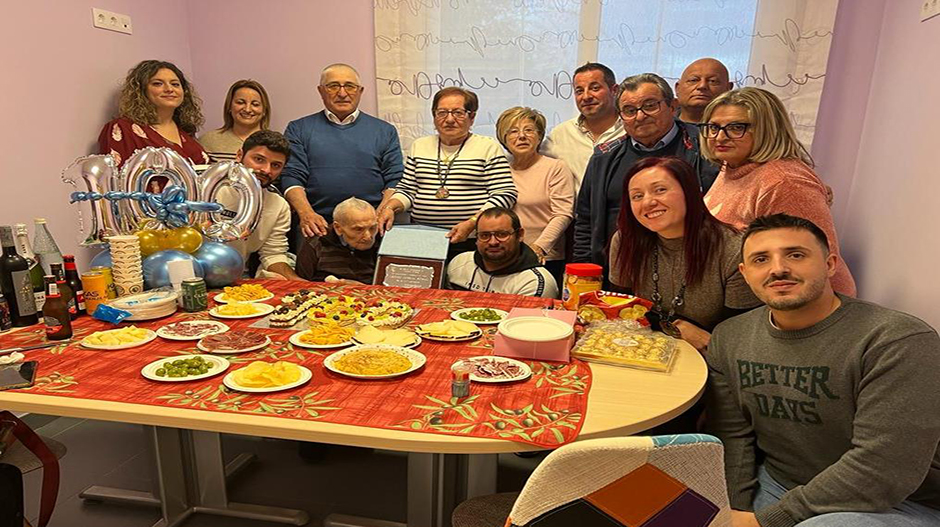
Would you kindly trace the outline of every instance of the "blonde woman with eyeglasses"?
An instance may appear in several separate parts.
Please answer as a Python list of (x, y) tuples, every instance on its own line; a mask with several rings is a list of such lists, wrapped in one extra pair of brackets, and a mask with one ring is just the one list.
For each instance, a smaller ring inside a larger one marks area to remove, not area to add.
[(563, 161), (541, 155), (539, 149), (545, 134), (546, 119), (540, 112), (531, 108), (513, 107), (503, 112), (496, 122), (496, 137), (510, 154), (510, 167), (512, 178), (518, 192), (518, 198), (514, 210), (519, 217), (525, 232), (524, 242), (534, 251), (547, 270), (559, 281), (563, 273), (565, 252), (565, 232), (573, 217), (575, 178)]
[(813, 161), (807, 150), (797, 139), (785, 107), (775, 95), (763, 89), (748, 87), (723, 93), (706, 107), (700, 129), (703, 157), (722, 166), (721, 172), (704, 199), (712, 214), (721, 221), (742, 229), (759, 216), (781, 213), (801, 217), (811, 221), (825, 231), (830, 243), (830, 251), (838, 257), (830, 278), (833, 288), (837, 293), (856, 296), (856, 286), (850, 271), (839, 253), (838, 240), (829, 206), (828, 190), (813, 170)]

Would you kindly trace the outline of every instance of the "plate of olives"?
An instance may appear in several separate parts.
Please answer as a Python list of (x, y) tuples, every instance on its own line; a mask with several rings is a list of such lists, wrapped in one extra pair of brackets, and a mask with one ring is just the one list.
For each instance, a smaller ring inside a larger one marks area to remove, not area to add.
[(230, 365), (229, 361), (223, 357), (215, 355), (199, 354), (198, 355), (182, 356), (175, 358), (165, 358), (154, 361), (147, 365), (141, 370), (141, 374), (147, 379), (162, 382), (182, 382), (203, 379), (217, 375), (225, 371)]

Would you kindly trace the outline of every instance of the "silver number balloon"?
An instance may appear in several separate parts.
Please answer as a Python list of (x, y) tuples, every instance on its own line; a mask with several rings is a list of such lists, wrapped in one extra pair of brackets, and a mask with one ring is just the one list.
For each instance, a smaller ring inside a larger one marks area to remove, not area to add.
[[(189, 162), (178, 153), (169, 148), (145, 147), (134, 152), (124, 165), (121, 172), (124, 182), (124, 191), (129, 193), (144, 192), (161, 193), (166, 186), (176, 185), (186, 190), (186, 201), (200, 201), (199, 187), (195, 170)], [(118, 206), (130, 222), (128, 233), (153, 225), (156, 212), (144, 202), (136, 200), (121, 200)], [(189, 219), (191, 224), (195, 219), (195, 214), (190, 214)]]
[(221, 203), (226, 209), (220, 212), (201, 213), (198, 220), (203, 227), (204, 234), (211, 240), (226, 242), (248, 238), (260, 220), (262, 209), (262, 187), (250, 169), (234, 161), (226, 161), (212, 165), (198, 177), (201, 201)]
[(107, 243), (106, 238), (110, 236), (121, 235), (124, 231), (121, 224), (121, 213), (117, 204), (101, 197), (108, 192), (121, 189), (121, 182), (115, 159), (110, 155), (91, 155), (76, 159), (62, 173), (62, 181), (70, 185), (77, 191), (95, 195), (97, 197), (85, 200), (87, 204), (79, 203), (79, 225), (83, 238), (81, 245), (89, 246)]

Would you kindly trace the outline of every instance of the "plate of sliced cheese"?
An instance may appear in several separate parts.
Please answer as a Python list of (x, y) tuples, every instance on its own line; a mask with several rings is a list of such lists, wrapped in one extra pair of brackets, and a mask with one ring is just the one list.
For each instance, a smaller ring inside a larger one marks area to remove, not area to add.
[(381, 344), (411, 348), (417, 347), (422, 341), (421, 337), (411, 330), (403, 328), (393, 329), (381, 329), (370, 326), (361, 326), (353, 338), (354, 342), (361, 344)]
[(443, 320), (443, 321), (421, 324), (416, 327), (416, 332), (424, 338), (441, 341), (464, 341), (476, 339), (482, 336), (482, 330), (474, 324), (469, 322), (458, 320)]

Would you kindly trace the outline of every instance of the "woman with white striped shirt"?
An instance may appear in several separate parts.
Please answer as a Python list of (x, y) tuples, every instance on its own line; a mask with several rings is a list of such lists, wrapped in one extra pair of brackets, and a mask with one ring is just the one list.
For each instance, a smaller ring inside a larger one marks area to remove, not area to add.
[(415, 140), (406, 159), (403, 176), (390, 200), (378, 212), (381, 232), (391, 228), (397, 212), (410, 210), (413, 222), (451, 229), (447, 236), (451, 242), (450, 257), (460, 252), (475, 250), (475, 241), (469, 237), (475, 231), (478, 214), (489, 207), (500, 206), (511, 209), (517, 198), (517, 192), (511, 176), (510, 167), (501, 147), (495, 139), (469, 133), (479, 104), (475, 93), (458, 87), (449, 87), (436, 92), (432, 102), (432, 111), (437, 135), (423, 137)]

